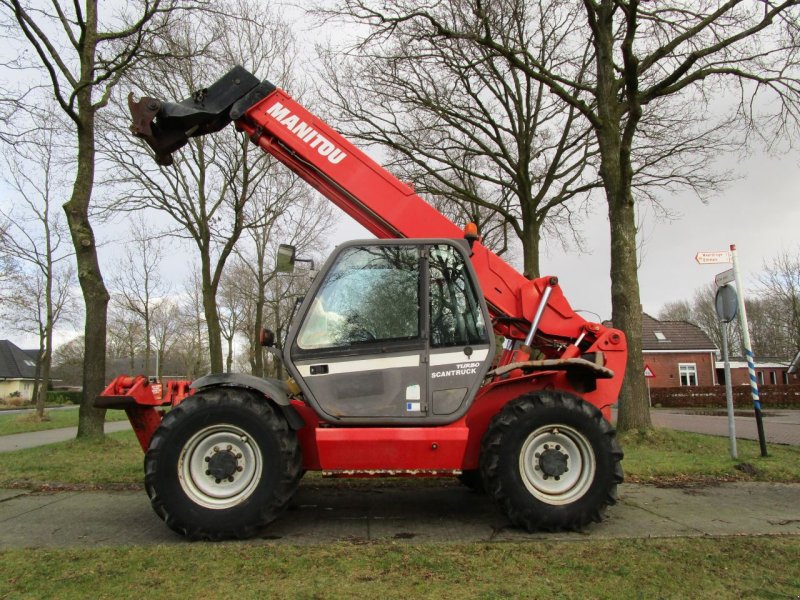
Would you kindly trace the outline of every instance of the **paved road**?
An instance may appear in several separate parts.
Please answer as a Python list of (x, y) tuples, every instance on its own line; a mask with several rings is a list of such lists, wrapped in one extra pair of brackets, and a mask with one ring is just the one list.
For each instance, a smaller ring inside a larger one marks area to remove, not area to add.
[[(723, 436), (728, 436), (727, 416), (716, 416), (689, 414), (685, 411), (675, 410), (655, 409), (650, 412), (654, 426), (700, 433)], [(766, 439), (768, 444), (777, 444), (800, 445), (800, 410), (774, 410), (766, 408), (767, 415), (763, 420)], [(736, 435), (737, 439), (758, 440), (755, 420), (753, 416), (735, 418)]]
[[(682, 489), (626, 484), (620, 487), (620, 502), (609, 510), (607, 519), (581, 533), (529, 534), (513, 528), (485, 495), (477, 494), (455, 484), (439, 486), (404, 484), (376, 487), (323, 484), (302, 484), (286, 514), (265, 529), (253, 543), (312, 544), (339, 541), (396, 540), (403, 544), (457, 541), (510, 541), (674, 537), (753, 535), (800, 535), (800, 484), (739, 483)], [(0, 550), (16, 548), (170, 544), (185, 543), (183, 538), (171, 532), (152, 511), (145, 492), (82, 492), (30, 493), (14, 490), (0, 490)]]

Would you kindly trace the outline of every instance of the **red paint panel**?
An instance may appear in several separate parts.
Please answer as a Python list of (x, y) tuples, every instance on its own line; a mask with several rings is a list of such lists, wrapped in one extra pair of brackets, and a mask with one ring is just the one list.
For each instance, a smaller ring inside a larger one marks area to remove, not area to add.
[(441, 427), (415, 428), (386, 427), (380, 428), (316, 428), (316, 439), (321, 468), (325, 470), (404, 470), (425, 469), (430, 470), (461, 469), (469, 432), (466, 427)]

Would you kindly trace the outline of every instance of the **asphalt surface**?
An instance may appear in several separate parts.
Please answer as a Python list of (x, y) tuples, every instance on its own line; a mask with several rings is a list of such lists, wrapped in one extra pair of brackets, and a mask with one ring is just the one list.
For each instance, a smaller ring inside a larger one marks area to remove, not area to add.
[[(727, 417), (723, 411), (719, 416), (703, 415), (672, 409), (657, 409), (651, 411), (651, 418), (655, 426), (699, 433), (722, 436), (728, 436), (728, 428)], [(800, 410), (776, 410), (765, 408), (763, 420), (765, 435), (768, 444), (800, 445)], [(737, 439), (758, 440), (756, 425), (752, 411), (738, 411), (751, 413), (747, 416), (735, 417), (735, 429)]]
[[(486, 496), (451, 483), (440, 486), (402, 483), (374, 487), (337, 484), (302, 484), (286, 513), (250, 542), (300, 545), (346, 541), (394, 540), (403, 543), (462, 542), (491, 542), (627, 538), (655, 538), (754, 535), (800, 535), (800, 484), (738, 483), (704, 487), (670, 488), (625, 484), (620, 487), (620, 502), (608, 510), (607, 519), (578, 533), (530, 534), (512, 527)], [(152, 510), (145, 492), (79, 492), (31, 493), (15, 490), (0, 490), (0, 550), (45, 547), (82, 547), (187, 543), (185, 539), (170, 531)]]

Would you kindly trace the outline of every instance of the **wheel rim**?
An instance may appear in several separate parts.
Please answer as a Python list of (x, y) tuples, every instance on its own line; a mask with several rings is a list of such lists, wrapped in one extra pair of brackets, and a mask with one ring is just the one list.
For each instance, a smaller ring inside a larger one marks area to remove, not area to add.
[(587, 492), (593, 481), (595, 472), (595, 457), (589, 440), (582, 434), (573, 428), (563, 425), (547, 425), (532, 432), (524, 442), (519, 457), (519, 468), (522, 479), (528, 491), (538, 499), (549, 504), (558, 505), (568, 504), (579, 499)]
[(251, 496), (260, 481), (262, 471), (263, 459), (261, 452), (256, 443), (246, 431), (234, 425), (226, 424), (207, 427), (196, 433), (183, 447), (178, 464), (178, 473), (181, 486), (189, 498), (196, 503), (207, 508), (216, 509), (225, 509), (239, 504)]

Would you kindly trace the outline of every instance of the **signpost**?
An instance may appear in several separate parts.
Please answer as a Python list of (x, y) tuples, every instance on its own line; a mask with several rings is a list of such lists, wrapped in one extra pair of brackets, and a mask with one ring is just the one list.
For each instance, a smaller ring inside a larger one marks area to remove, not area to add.
[(734, 282), (735, 278), (734, 270), (732, 268), (715, 275), (715, 283), (718, 288)]
[(648, 402), (650, 407), (652, 408), (652, 404), (650, 392), (650, 386), (649, 379), (656, 377), (653, 371), (649, 365), (645, 364), (644, 369), (644, 376), (646, 380), (647, 387), (648, 393)]
[[(733, 268), (718, 274), (714, 281), (726, 282), (729, 278), (731, 270), (738, 292), (737, 296), (738, 314), (742, 331), (744, 352), (747, 361), (751, 392), (762, 458), (768, 456), (767, 451), (757, 382), (755, 374), (753, 353), (749, 333), (745, 307), (742, 281), (737, 259), (736, 245), (732, 244), (729, 251), (698, 252), (694, 258), (700, 264), (733, 264)], [(730, 379), (728, 374), (725, 379)]]
[(737, 459), (737, 451), (733, 400), (728, 347), (728, 324), (736, 317), (738, 305), (736, 291), (728, 285), (724, 285), (717, 290), (715, 301), (715, 306), (718, 317), (722, 323), (722, 337), (726, 395), (726, 399), (731, 458)]
[(731, 263), (731, 253), (727, 251), (714, 251), (712, 252), (698, 252), (695, 257), (695, 260), (700, 264), (722, 264)]

